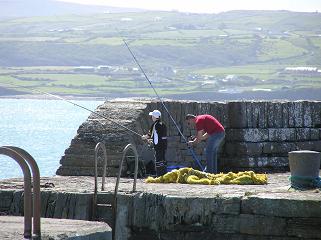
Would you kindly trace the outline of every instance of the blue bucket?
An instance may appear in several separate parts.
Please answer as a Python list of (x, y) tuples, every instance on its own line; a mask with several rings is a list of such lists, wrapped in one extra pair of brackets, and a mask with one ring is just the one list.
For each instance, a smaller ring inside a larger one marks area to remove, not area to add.
[(183, 168), (186, 166), (178, 165), (173, 165), (171, 166), (167, 166), (167, 172), (171, 172), (173, 170)]

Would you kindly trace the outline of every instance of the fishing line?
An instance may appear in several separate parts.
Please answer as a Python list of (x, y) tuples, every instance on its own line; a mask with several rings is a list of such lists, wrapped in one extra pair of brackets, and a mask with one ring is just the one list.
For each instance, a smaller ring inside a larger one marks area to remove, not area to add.
[(79, 104), (73, 102), (57, 95), (53, 94), (43, 91), (38, 90), (33, 88), (21, 86), (16, 84), (6, 82), (5, 84), (10, 85), (21, 88), (27, 89), (32, 91), (35, 92), (47, 95), (69, 103), (75, 106), (79, 107), (92, 113), (98, 116), (115, 124), (118, 126), (123, 128), (139, 136), (140, 137), (142, 137), (142, 135), (123, 125), (103, 115), (93, 111)]
[[(184, 136), (176, 122), (172, 116), (161, 98), (158, 94), (144, 70), (136, 58), (134, 54), (131, 50), (125, 39), (121, 36), (120, 32), (118, 31), (119, 34), (128, 50), (133, 58), (135, 62), (139, 67), (144, 76), (149, 83), (155, 94), (161, 102), (161, 103), (165, 110), (168, 114), (176, 127), (180, 134), (183, 138), (187, 145), (188, 142), (185, 136)], [(192, 148), (188, 146), (188, 148), (191, 153), (193, 158), (197, 164), (201, 169), (203, 171), (204, 169), (201, 164)]]

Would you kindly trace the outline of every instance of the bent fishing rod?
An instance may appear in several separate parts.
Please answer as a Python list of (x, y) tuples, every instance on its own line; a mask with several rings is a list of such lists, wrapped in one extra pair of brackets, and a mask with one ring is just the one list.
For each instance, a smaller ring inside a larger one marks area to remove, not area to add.
[[(118, 31), (119, 34), (122, 39), (122, 40), (130, 53), (135, 62), (143, 74), (145, 78), (149, 83), (155, 94), (160, 101), (166, 112), (167, 112), (180, 134), (183, 138), (187, 145), (188, 145), (188, 142), (185, 136), (184, 136), (176, 122), (170, 113), (168, 109), (161, 98), (152, 84), (150, 80), (142, 67), (138, 61), (134, 54), (131, 50), (125, 39), (121, 36), (120, 32)], [(188, 148), (193, 158), (202, 171), (204, 171), (204, 169), (202, 165), (198, 159), (193, 149), (189, 146), (188, 147)]]
[(16, 84), (5, 82), (4, 84), (26, 89), (30, 90), (30, 91), (46, 95), (53, 97), (57, 99), (62, 100), (71, 104), (78, 107), (88, 111), (95, 115), (100, 117), (113, 123), (120, 127), (121, 127), (139, 136), (140, 137), (142, 137), (142, 135), (123, 125), (103, 115), (93, 111), (79, 104), (73, 102), (67, 99), (57, 95), (43, 91), (33, 88), (21, 86)]

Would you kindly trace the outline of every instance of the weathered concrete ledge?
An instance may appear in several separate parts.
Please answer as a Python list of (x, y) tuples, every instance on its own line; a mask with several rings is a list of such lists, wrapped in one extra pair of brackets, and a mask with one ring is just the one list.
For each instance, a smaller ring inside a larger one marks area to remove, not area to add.
[[(41, 221), (41, 233), (42, 231), (41, 240), (112, 240), (111, 228), (105, 223), (99, 222), (92, 222), (80, 220), (54, 219), (42, 218)], [(24, 221), (23, 217), (11, 216), (0, 216), (0, 236), (1, 240), (6, 240), (23, 239), (23, 231)]]
[[(268, 174), (268, 185), (220, 185), (214, 186), (178, 184), (146, 184), (142, 179), (138, 179), (137, 192), (131, 193), (133, 180), (122, 178), (119, 186), (120, 194), (118, 198), (117, 223), (116, 234), (118, 240), (137, 240), (147, 239), (178, 240), (211, 239), (274, 240), (321, 239), (321, 190), (296, 191), (289, 189), (289, 173), (280, 173), (278, 174)], [(90, 177), (61, 176), (41, 179), (42, 207), (42, 215), (48, 217), (76, 219), (91, 219), (91, 213), (94, 179)], [(8, 179), (0, 181), (0, 211), (5, 214), (18, 215), (22, 213), (22, 198), (21, 194), (23, 186), (22, 179)], [(103, 204), (110, 203), (115, 185), (115, 178), (108, 178), (105, 187), (107, 191), (98, 193), (98, 203)], [(109, 222), (108, 213), (103, 208), (98, 211), (105, 222)]]
[[(306, 150), (321, 151), (321, 102), (316, 101), (276, 102), (263, 101), (221, 102), (203, 102), (175, 101), (167, 100), (165, 104), (178, 125), (181, 131), (186, 137), (196, 133), (188, 128), (185, 122), (186, 113), (201, 114), (212, 114), (220, 120), (226, 129), (226, 137), (219, 156), (220, 171), (236, 171), (253, 169), (258, 172), (279, 172), (288, 170), (288, 161), (287, 156), (288, 152), (296, 150)], [(112, 177), (117, 174), (123, 148), (129, 143), (134, 143), (137, 147), (141, 160), (147, 162), (153, 159), (153, 151), (146, 146), (139, 137), (105, 119), (101, 119), (92, 113), (87, 120), (80, 126), (76, 135), (60, 161), (61, 165), (57, 171), (57, 175), (93, 175), (94, 147), (99, 142), (105, 142), (108, 158), (111, 162), (108, 167), (107, 174)], [(160, 102), (148, 100), (120, 99), (106, 102), (98, 107), (96, 111), (138, 133), (143, 134), (148, 131), (151, 123), (148, 113), (154, 109), (160, 109), (163, 113), (163, 119), (168, 127), (168, 141), (167, 160), (170, 165), (176, 165), (191, 166), (196, 168), (193, 158), (187, 148), (186, 144)], [(199, 144), (195, 151), (201, 161), (205, 166), (204, 144)], [(99, 162), (99, 173), (102, 174), (102, 162)]]

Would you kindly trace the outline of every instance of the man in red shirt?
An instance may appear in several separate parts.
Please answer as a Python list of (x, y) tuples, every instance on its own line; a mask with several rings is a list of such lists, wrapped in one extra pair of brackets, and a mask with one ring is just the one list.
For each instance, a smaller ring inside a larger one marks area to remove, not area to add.
[(207, 140), (206, 153), (206, 158), (207, 164), (206, 171), (210, 173), (217, 173), (217, 152), (219, 147), (225, 136), (225, 130), (221, 123), (217, 119), (210, 115), (200, 115), (196, 116), (191, 114), (186, 114), (186, 120), (189, 127), (195, 127), (197, 131), (197, 135), (194, 139), (188, 142), (189, 147), (197, 144), (203, 140)]

